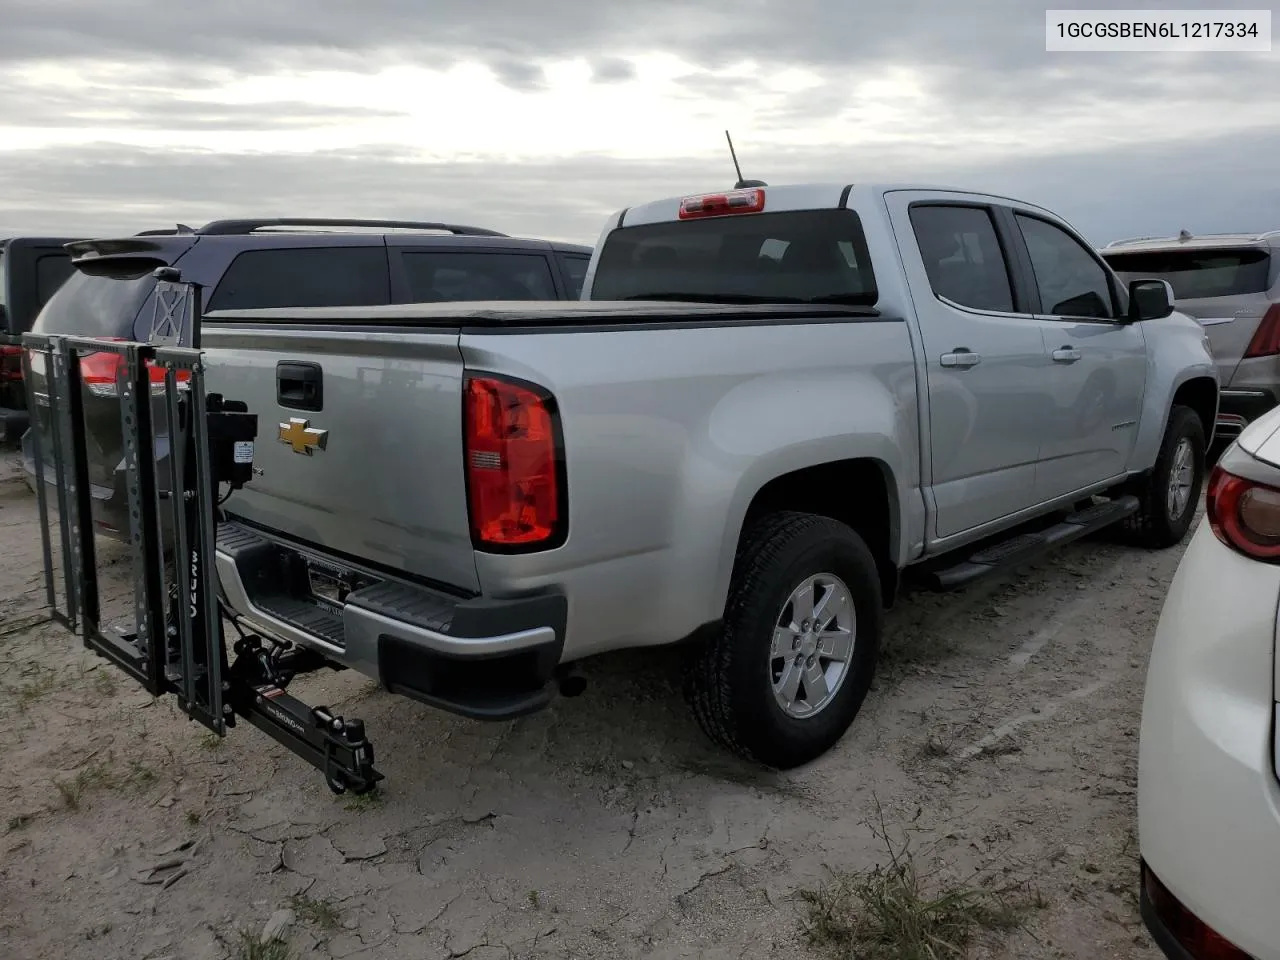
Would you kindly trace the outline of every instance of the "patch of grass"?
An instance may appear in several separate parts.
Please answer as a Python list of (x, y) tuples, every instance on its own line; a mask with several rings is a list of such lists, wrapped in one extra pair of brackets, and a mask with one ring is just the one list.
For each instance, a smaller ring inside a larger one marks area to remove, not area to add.
[(129, 760), (129, 771), (125, 778), (125, 782), (132, 786), (143, 787), (154, 783), (158, 778), (157, 772), (136, 760)]
[(808, 908), (803, 927), (810, 942), (842, 957), (855, 957), (859, 960), (946, 960), (960, 957), (979, 934), (1009, 932), (1022, 926), (1027, 913), (1046, 904), (1038, 894), (1028, 895), (1018, 883), (1000, 887), (942, 883), (919, 872), (908, 843), (896, 846), (882, 829), (879, 834), (888, 849), (888, 863), (863, 872), (839, 874), (820, 889), (800, 891), (799, 895)]
[(95, 671), (92, 683), (93, 689), (101, 696), (105, 698), (114, 698), (119, 690), (115, 678), (110, 672), (100, 669)]
[(341, 922), (341, 914), (337, 907), (329, 900), (319, 900), (303, 895), (298, 895), (292, 898), (291, 905), (299, 919), (313, 924), (325, 930), (333, 930), (338, 928)]
[(352, 794), (343, 806), (345, 810), (351, 812), (362, 812), (379, 807), (383, 801), (383, 795), (380, 789), (375, 788), (365, 794)]
[(279, 939), (263, 940), (258, 935), (242, 932), (233, 954), (234, 960), (293, 960), (294, 955), (287, 941)]
[(72, 778), (64, 780), (54, 779), (53, 783), (60, 796), (64, 809), (77, 810), (86, 796), (91, 793), (127, 787), (143, 788), (157, 781), (158, 775), (154, 770), (137, 760), (130, 760), (125, 770), (118, 769), (114, 764), (113, 754), (108, 753), (106, 758), (89, 764), (77, 771)]
[(112, 771), (109, 761), (102, 761), (88, 765), (81, 769), (69, 780), (54, 780), (54, 785), (59, 794), (65, 810), (78, 810), (86, 795), (95, 791), (111, 789), (118, 785), (119, 781)]
[(21, 673), (24, 679), (14, 691), (19, 711), (24, 712), (33, 704), (55, 690), (59, 684), (59, 674), (56, 669), (33, 663)]
[(540, 899), (538, 891), (535, 889), (528, 892), (528, 900), (532, 908), (536, 910), (540, 908)]
[(203, 816), (197, 811), (190, 810), (185, 813), (185, 818), (188, 825), (193, 826), (199, 825)]
[(209, 751), (215, 751), (221, 748), (224, 744), (225, 738), (218, 735), (212, 732), (208, 732), (202, 736), (199, 742), (202, 748)]
[(26, 814), (22, 814), (11, 817), (8, 821), (7, 828), (7, 832), (14, 832), (25, 828), (33, 821), (33, 816)]

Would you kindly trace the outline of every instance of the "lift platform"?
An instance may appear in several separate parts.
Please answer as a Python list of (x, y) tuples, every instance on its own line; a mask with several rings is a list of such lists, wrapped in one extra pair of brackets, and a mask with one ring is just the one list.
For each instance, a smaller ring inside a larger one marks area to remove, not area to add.
[[(326, 707), (312, 707), (285, 691), (295, 676), (323, 669), (344, 669), (317, 652), (240, 631), (228, 650), (224, 603), (215, 566), (216, 535), (226, 497), (252, 481), (257, 418), (244, 404), (205, 390), (204, 352), (200, 349), (201, 291), (171, 267), (157, 270), (155, 309), (148, 340), (135, 342), (27, 333), (8, 341), (21, 347), (26, 390), (35, 395), (33, 367), (40, 370), (40, 395), (28, 399), (47, 406), (48, 417), (32, 416), (30, 429), (41, 530), (46, 599), (51, 617), (155, 697), (173, 695), (185, 715), (222, 737), (243, 718), (319, 769), (333, 792), (367, 793), (382, 780), (361, 719), (345, 719)], [(118, 356), (118, 390), (130, 524), (128, 542), (133, 568), (132, 616), (122, 624), (104, 627), (90, 480), (82, 358), (91, 352)], [(57, 515), (58, 557), (51, 536), (51, 512)]]

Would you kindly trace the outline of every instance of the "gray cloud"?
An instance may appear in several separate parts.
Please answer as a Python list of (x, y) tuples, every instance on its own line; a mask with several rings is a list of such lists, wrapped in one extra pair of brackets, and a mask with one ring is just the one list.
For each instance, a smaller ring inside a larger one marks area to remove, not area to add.
[[(658, 49), (685, 55), (702, 66), (724, 65), (753, 56), (763, 61), (869, 71), (887, 63), (951, 64), (1016, 81), (1015, 74), (1044, 68), (1044, 7), (1019, 0), (967, 0), (963, 3), (939, 3), (934, 0), (787, 0), (650, 0), (643, 9), (622, 0), (541, 0), (486, 0), (483, 17), (461, 0), (433, 0), (428, 16), (418, 0), (372, 0), (354, 5), (346, 0), (226, 0), (197, 7), (126, 0), (105, 4), (90, 0), (50, 0), (41, 4), (6, 4), (0, 36), (0, 62), (88, 56), (134, 62), (141, 57), (260, 68), (264, 65), (376, 69), (389, 60), (446, 64), (459, 59), (485, 59), (518, 85), (530, 75), (511, 69), (512, 61), (531, 63), (554, 57), (588, 55), (607, 49), (615, 56)], [(1120, 56), (1106, 61), (1087, 55), (1055, 55), (1054, 62), (1090, 67), (1093, 72), (1121, 76), (1134, 62), (1171, 63)], [(1057, 8), (1096, 7), (1096, 0), (1058, 0)], [(1131, 8), (1160, 9), (1164, 0), (1128, 0)], [(1228, 69), (1245, 58), (1217, 57), (1214, 62)]]
[[(338, 216), (443, 219), (490, 227), (514, 234), (594, 243), (609, 214), (620, 208), (662, 197), (725, 188), (734, 179), (730, 161), (703, 157), (644, 162), (585, 156), (542, 163), (419, 163), (395, 148), (300, 155), (229, 156), (210, 153), (175, 153), (100, 146), (83, 148), (0, 153), (0, 234), (59, 232), (102, 235), (231, 216)], [(856, 159), (816, 158), (808, 151), (775, 147), (754, 152), (746, 173), (776, 183), (812, 180), (938, 182), (1008, 194), (1055, 209), (1098, 245), (1121, 236), (1188, 230), (1206, 232), (1278, 228), (1266, 213), (1280, 209), (1280, 191), (1269, 159), (1280, 151), (1280, 130), (1171, 146), (1167, 143), (1113, 148), (974, 167), (951, 164), (945, 151), (904, 147), (861, 150)], [(1223, 156), (1232, 157), (1229, 173), (1223, 166)]]
[[(1235, 229), (1278, 200), (1262, 158), (1275, 157), (1280, 136), (1242, 133), (1210, 140), (1189, 135), (1195, 121), (1258, 99), (1276, 85), (1275, 55), (1046, 54), (1043, 7), (1020, 0), (974, 0), (952, 5), (929, 0), (652, 0), (643, 9), (617, 0), (486, 0), (483, 18), (460, 0), (433, 0), (428, 16), (417, 0), (225, 0), (199, 7), (145, 0), (47, 0), (43, 4), (0, 2), (0, 68), (8, 67), (0, 124), (35, 127), (91, 125), (105, 111), (107, 126), (201, 132), (295, 129), (388, 115), (376, 103), (357, 111), (294, 103), (229, 105), (194, 102), (192, 96), (242, 75), (301, 68), (369, 72), (404, 64), (438, 67), (479, 59), (515, 90), (533, 90), (545, 83), (543, 64), (562, 57), (585, 57), (596, 83), (615, 83), (637, 76), (632, 57), (656, 51), (683, 56), (695, 69), (679, 81), (685, 98), (705, 105), (710, 142), (718, 149), (723, 105), (759, 102), (752, 115), (759, 137), (734, 133), (745, 174), (775, 181), (854, 178), (939, 179), (1018, 193), (1058, 208), (1098, 239), (1150, 230)], [(732, 178), (728, 154), (643, 163), (585, 157), (539, 162), (424, 165), (393, 149), (302, 155), (224, 157), (215, 153), (152, 152), (101, 145), (41, 151), (0, 151), (0, 229), (110, 231), (236, 214), (334, 214), (484, 218), (503, 230), (592, 240), (610, 209), (659, 196), (724, 186)], [(860, 119), (880, 104), (859, 101), (858, 84), (888, 77), (894, 67), (914, 68), (942, 107), (942, 119), (906, 116), (885, 131), (900, 137), (897, 145), (860, 141)], [(815, 119), (838, 119), (849, 131), (837, 155), (769, 144)], [(983, 167), (963, 166), (946, 142), (959, 132), (1009, 143), (1009, 159)], [(1093, 128), (1067, 150), (1044, 157), (1030, 130), (1064, 117), (1087, 118)], [(87, 57), (86, 83), (76, 91), (41, 86), (23, 72), (36, 60), (79, 66)], [(819, 88), (764, 101), (769, 76), (790, 66), (813, 70), (822, 80)], [(752, 58), (758, 66), (747, 79), (725, 79), (706, 72)], [(1147, 144), (1133, 129), (1154, 117), (1169, 139)], [(1057, 0), (1054, 7), (1093, 8), (1097, 0)], [(1128, 0), (1127, 7), (1160, 9), (1165, 0)], [(1184, 101), (1198, 109), (1175, 114), (1169, 104)]]
[(634, 64), (630, 61), (617, 57), (601, 57), (594, 60), (591, 65), (593, 79), (598, 82), (605, 83), (629, 81), (636, 78), (637, 72)]
[(254, 103), (223, 103), (177, 98), (150, 91), (114, 91), (98, 88), (83, 92), (19, 87), (0, 108), (0, 122), (30, 128), (103, 126), (139, 130), (242, 131), (264, 131), (334, 125), (374, 118), (393, 118), (403, 116), (402, 112), (370, 107), (355, 109), (334, 108), (300, 101), (274, 101)]

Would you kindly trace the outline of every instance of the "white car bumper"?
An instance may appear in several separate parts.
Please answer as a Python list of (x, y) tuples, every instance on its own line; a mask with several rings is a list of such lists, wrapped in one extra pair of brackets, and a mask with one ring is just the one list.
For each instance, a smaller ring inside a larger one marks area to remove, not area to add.
[[(1143, 861), (1162, 885), (1200, 922), (1258, 960), (1280, 960), (1280, 785), (1274, 773), (1273, 725), (1275, 720), (1274, 659), (1280, 567), (1247, 559), (1222, 544), (1203, 520), (1187, 549), (1169, 589), (1152, 648), (1143, 709), (1139, 754), (1139, 843)], [(1144, 902), (1144, 917), (1168, 954), (1173, 957), (1220, 956), (1177, 951), (1159, 929), (1149, 902)]]

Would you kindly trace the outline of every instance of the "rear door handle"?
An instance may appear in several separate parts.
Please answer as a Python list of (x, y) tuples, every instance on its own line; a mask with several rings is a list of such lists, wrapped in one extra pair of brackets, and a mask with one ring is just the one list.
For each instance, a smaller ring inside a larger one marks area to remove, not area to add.
[(944, 354), (939, 358), (940, 365), (946, 367), (958, 367), (965, 368), (972, 367), (981, 362), (981, 356), (962, 347), (957, 347), (953, 352)]
[(311, 411), (321, 411), (323, 404), (323, 384), (321, 367), (317, 363), (296, 361), (282, 361), (277, 364), (277, 399), (280, 406), (291, 409)]
[(1058, 363), (1073, 363), (1081, 359), (1082, 354), (1079, 350), (1070, 346), (1064, 346), (1052, 352), (1052, 359)]

